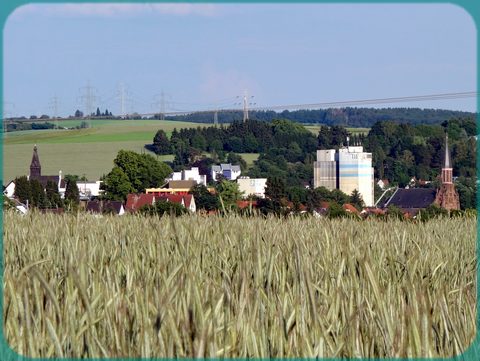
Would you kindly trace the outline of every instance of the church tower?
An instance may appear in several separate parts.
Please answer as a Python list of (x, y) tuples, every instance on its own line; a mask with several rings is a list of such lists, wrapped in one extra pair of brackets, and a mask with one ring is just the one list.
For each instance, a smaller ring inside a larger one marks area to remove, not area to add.
[(37, 150), (37, 146), (35, 145), (34, 144), (32, 160), (30, 167), (30, 175), (29, 179), (33, 179), (40, 178), (41, 174), (41, 167)]
[(445, 154), (445, 158), (444, 165), (441, 172), (441, 183), (440, 187), (437, 191), (435, 202), (437, 205), (448, 210), (456, 210), (460, 209), (459, 195), (458, 194), (453, 183), (453, 169), (451, 163), (448, 145), (448, 134), (446, 135)]

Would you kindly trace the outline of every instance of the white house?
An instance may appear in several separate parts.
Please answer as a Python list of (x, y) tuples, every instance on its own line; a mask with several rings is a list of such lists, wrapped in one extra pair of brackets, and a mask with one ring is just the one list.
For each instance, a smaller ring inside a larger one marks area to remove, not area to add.
[(15, 185), (14, 181), (10, 181), (7, 185), (3, 191), (3, 195), (9, 198), (13, 198), (15, 191)]
[(166, 180), (167, 182), (172, 181), (188, 180), (192, 180), (196, 182), (197, 184), (201, 184), (205, 186), (207, 185), (207, 182), (206, 175), (200, 175), (198, 167), (193, 167), (189, 170), (183, 170), (179, 172), (173, 172)]
[(241, 177), (237, 179), (239, 187), (240, 192), (243, 192), (243, 196), (246, 197), (253, 195), (261, 198), (265, 198), (265, 190), (266, 186), (267, 178), (257, 178)]
[(213, 165), (211, 169), (211, 173), (212, 177), (213, 180), (217, 180), (217, 176), (222, 174), (224, 178), (228, 180), (235, 180), (240, 176), (241, 172), (240, 166), (238, 165), (225, 164), (222, 164), (218, 165)]
[(102, 190), (100, 190), (100, 186), (102, 182), (102, 181), (89, 182), (87, 181), (79, 181), (81, 180), (77, 181), (77, 185), (79, 192), (79, 194), (81, 198), (85, 198), (98, 197), (102, 192)]

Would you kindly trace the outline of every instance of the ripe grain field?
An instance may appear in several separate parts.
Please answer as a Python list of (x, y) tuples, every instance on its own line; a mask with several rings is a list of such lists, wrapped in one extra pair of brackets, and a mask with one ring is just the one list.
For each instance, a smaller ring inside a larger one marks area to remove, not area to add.
[(33, 357), (280, 357), (442, 357), (459, 354), (469, 346), (475, 335), (476, 313), (476, 219), (438, 219), (423, 224), (395, 221), (318, 220), (313, 218), (207, 217), (192, 215), (174, 219), (132, 216), (95, 218), (86, 214), (70, 215), (41, 215), (33, 213), (23, 217), (6, 211), (4, 215), (4, 334), (11, 347), (19, 353)]

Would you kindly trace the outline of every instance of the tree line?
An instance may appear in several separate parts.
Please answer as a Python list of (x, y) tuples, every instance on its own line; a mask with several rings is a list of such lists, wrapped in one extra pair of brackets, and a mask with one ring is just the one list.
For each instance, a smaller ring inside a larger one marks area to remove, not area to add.
[[(376, 122), (383, 121), (393, 121), (399, 123), (408, 123), (413, 125), (422, 124), (440, 124), (447, 119), (458, 118), (475, 117), (477, 113), (459, 111), (436, 109), (406, 108), (407, 107), (389, 108), (365, 108), (347, 107), (345, 108), (335, 108), (311, 110), (306, 109), (293, 111), (286, 110), (281, 112), (269, 111), (257, 111), (253, 110), (248, 112), (251, 118), (263, 121), (271, 121), (275, 119), (284, 119), (299, 123), (322, 124), (330, 126), (335, 125), (340, 125), (346, 127), (372, 127)], [(200, 113), (184, 115), (169, 116), (169, 119), (173, 120), (206, 123), (211, 123), (214, 116), (213, 112)], [(231, 112), (218, 112), (217, 117), (219, 123), (230, 123), (243, 120), (243, 112), (239, 110)]]

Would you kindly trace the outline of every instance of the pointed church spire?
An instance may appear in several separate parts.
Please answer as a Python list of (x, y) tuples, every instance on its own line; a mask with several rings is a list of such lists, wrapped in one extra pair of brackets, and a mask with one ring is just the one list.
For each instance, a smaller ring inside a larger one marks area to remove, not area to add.
[(449, 152), (448, 141), (448, 133), (446, 134), (445, 147), (445, 157), (444, 168), (451, 168), (450, 156)]
[(37, 147), (35, 143), (33, 150), (32, 161), (31, 160), (30, 171), (30, 178), (34, 178), (42, 176), (41, 175), (41, 167), (37, 150)]

